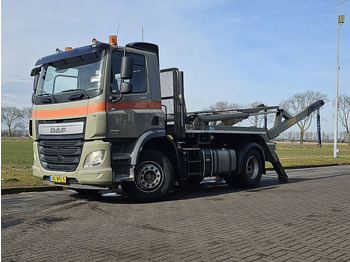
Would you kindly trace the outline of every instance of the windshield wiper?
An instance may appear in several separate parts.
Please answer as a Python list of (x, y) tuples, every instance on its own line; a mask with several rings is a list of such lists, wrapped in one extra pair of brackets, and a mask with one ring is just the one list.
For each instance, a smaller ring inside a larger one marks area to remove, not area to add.
[[(48, 93), (44, 91), (42, 91), (42, 94), (38, 95), (35, 96), (39, 97), (43, 97), (39, 100), (43, 103), (52, 103), (52, 101), (56, 103), (56, 100), (53, 95)], [(50, 98), (52, 99), (49, 100), (47, 99)], [(46, 98), (47, 96), (48, 98)]]
[(86, 92), (85, 90), (81, 89), (70, 89), (62, 91), (59, 93), (63, 93), (77, 91), (82, 92), (87, 98), (91, 98), (90, 97)]

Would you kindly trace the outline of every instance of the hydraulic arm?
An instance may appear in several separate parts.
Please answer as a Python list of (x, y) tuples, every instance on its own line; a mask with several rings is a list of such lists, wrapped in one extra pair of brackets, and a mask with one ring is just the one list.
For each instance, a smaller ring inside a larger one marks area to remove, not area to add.
[[(267, 134), (270, 139), (273, 139), (280, 135), (283, 132), (301, 120), (308, 116), (309, 116), (315, 111), (324, 105), (324, 101), (323, 100), (319, 100), (305, 108), (298, 113), (293, 116), (289, 114), (286, 110), (282, 109), (279, 109), (276, 115), (274, 126), (274, 127), (268, 130)], [(281, 120), (284, 119), (283, 121)]]

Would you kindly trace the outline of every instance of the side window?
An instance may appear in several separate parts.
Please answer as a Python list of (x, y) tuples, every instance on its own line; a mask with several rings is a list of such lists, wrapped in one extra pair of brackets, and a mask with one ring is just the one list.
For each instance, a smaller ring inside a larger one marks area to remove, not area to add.
[[(134, 61), (134, 68), (133, 77), (129, 81), (133, 87), (133, 93), (138, 93), (145, 92), (147, 89), (146, 83), (145, 64), (145, 56), (131, 53), (126, 53), (126, 55), (132, 57)], [(121, 76), (120, 78), (121, 59), (123, 56), (123, 51), (114, 51), (112, 55), (112, 67), (111, 92), (113, 94), (118, 94), (120, 90)]]
[(147, 91), (146, 90), (146, 85), (145, 66), (145, 58), (144, 56), (130, 53), (131, 54), (127, 53), (127, 56), (131, 56), (133, 58), (134, 62), (134, 69), (133, 76), (130, 80), (130, 82), (133, 86), (133, 93), (138, 93)]
[(121, 77), (120, 79), (121, 63), (121, 59), (123, 55), (123, 52), (121, 51), (113, 51), (112, 56), (112, 63), (111, 82), (111, 87), (110, 85), (111, 92), (112, 94), (116, 94), (119, 93), (120, 89)]

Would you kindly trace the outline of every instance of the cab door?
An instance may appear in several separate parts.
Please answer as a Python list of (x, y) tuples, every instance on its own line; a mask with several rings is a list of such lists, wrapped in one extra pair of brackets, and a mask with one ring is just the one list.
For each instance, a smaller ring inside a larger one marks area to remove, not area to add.
[(152, 90), (149, 84), (147, 70), (147, 65), (146, 56), (138, 53), (126, 52), (125, 55), (133, 58), (133, 75), (131, 79), (127, 80), (132, 86), (132, 93), (120, 95), (120, 90), (121, 78), (120, 74), (121, 70), (121, 60), (124, 55), (124, 51), (115, 49), (111, 55), (111, 72), (110, 87), (108, 91), (110, 95), (106, 107), (107, 123), (106, 138), (136, 138), (149, 129), (159, 128), (159, 119), (158, 115), (161, 110), (161, 102), (152, 100)]

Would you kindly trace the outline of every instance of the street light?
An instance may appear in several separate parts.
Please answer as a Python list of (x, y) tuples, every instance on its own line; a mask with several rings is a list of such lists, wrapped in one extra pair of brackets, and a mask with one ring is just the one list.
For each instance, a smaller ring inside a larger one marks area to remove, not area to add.
[(340, 70), (339, 63), (339, 39), (340, 25), (342, 25), (343, 24), (345, 20), (345, 16), (344, 15), (340, 15), (340, 10), (341, 4), (347, 1), (348, 0), (344, 0), (340, 2), (338, 8), (338, 24), (337, 43), (337, 57), (336, 76), (336, 85), (335, 104), (335, 119), (334, 138), (334, 158), (337, 158), (338, 154), (338, 150), (337, 146), (338, 140), (338, 96), (339, 76), (339, 68)]

